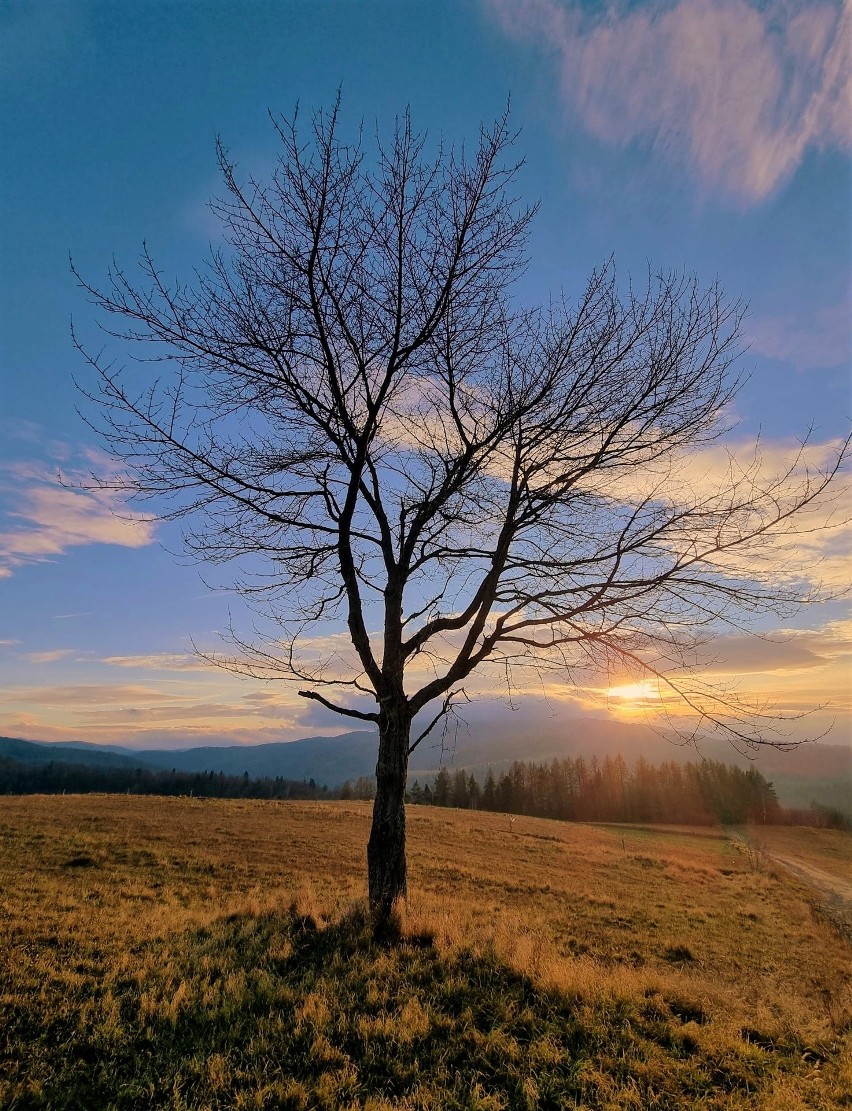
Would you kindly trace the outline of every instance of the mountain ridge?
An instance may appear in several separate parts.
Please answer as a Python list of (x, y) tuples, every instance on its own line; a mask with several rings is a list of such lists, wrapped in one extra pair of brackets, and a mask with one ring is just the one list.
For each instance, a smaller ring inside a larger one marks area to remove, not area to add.
[[(783, 805), (808, 806), (812, 800), (852, 813), (852, 749), (811, 742), (784, 753), (767, 747), (750, 760), (725, 742), (706, 740), (696, 747), (672, 742), (648, 726), (583, 717), (532, 722), (480, 722), (424, 740), (411, 754), (409, 779), (433, 777), (441, 767), (464, 768), (481, 779), (490, 767), (497, 774), (519, 759), (539, 763), (559, 758), (623, 756), (629, 763), (641, 756), (653, 763), (668, 761), (682, 763), (705, 757), (742, 766), (752, 763), (773, 782)], [(312, 780), (331, 788), (374, 772), (378, 736), (369, 730), (356, 730), (334, 736), (315, 736), (256, 745), (204, 746), (179, 750), (136, 750), (115, 745), (101, 746), (88, 742), (49, 742), (0, 737), (0, 756), (32, 763), (54, 760), (108, 767), (224, 772), (231, 775)]]

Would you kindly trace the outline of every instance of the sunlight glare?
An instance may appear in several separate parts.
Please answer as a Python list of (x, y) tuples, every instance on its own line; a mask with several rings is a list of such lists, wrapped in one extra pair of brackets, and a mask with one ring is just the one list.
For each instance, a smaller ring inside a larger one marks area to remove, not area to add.
[(615, 686), (608, 689), (607, 693), (608, 697), (630, 702), (642, 702), (650, 700), (659, 701), (660, 695), (656, 684), (653, 680), (647, 679), (639, 682)]

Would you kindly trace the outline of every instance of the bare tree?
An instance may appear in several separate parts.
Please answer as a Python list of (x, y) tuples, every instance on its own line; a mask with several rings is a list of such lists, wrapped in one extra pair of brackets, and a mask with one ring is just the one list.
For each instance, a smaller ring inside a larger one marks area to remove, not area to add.
[[(723, 432), (725, 407), (736, 392), (741, 306), (681, 275), (651, 276), (642, 291), (620, 291), (611, 264), (594, 273), (576, 306), (559, 300), (534, 310), (517, 307), (511, 285), (524, 267), (525, 236), (534, 212), (511, 195), (517, 168), (506, 116), (482, 134), (472, 156), (440, 148), (431, 157), (406, 115), (369, 163), (362, 142), (343, 142), (336, 109), (314, 116), (306, 141), (293, 120), (272, 118), (282, 148), (269, 182), (241, 181), (223, 148), (218, 153), (228, 197), (213, 204), (225, 238), (188, 285), (167, 283), (145, 248), (139, 280), (114, 266), (104, 289), (79, 281), (104, 314), (104, 331), (136, 346), (124, 367), (94, 354), (96, 424), (121, 462), (120, 478), (100, 481), (155, 500), (163, 516), (187, 519), (186, 543), (203, 561), (242, 561), (237, 585), (276, 623), (274, 636), (241, 647), (231, 665), (252, 674), (297, 680), (305, 699), (378, 727), (377, 787), (368, 850), (369, 900), (380, 921), (406, 889), (404, 792), (409, 755), (427, 731), (414, 735), (412, 720), (428, 707), (434, 727), (480, 665), (574, 668), (584, 663), (655, 675), (688, 702), (698, 725), (713, 724), (748, 745), (764, 740), (759, 721), (719, 692), (686, 685), (684, 665), (699, 638), (767, 609), (781, 612), (810, 598), (801, 578), (780, 573), (770, 538), (790, 532), (798, 514), (822, 494), (845, 449), (823, 471), (791, 470), (766, 480), (756, 460), (709, 491), (683, 482), (684, 459)], [(344, 619), (350, 653), (320, 652), (316, 628), (340, 631)]]

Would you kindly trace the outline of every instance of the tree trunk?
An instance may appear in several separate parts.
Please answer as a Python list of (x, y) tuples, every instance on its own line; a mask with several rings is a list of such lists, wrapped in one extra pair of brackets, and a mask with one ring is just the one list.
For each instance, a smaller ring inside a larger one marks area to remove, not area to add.
[(383, 710), (379, 725), (379, 748), (376, 776), (377, 785), (372, 825), (367, 851), (369, 904), (376, 924), (380, 926), (389, 921), (395, 902), (406, 894), (407, 883), (405, 812), (404, 806), (411, 721), (407, 708), (392, 706)]

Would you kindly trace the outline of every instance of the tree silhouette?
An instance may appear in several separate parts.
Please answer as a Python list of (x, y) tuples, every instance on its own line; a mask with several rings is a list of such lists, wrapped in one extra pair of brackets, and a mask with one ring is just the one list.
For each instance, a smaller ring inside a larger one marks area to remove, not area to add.
[(482, 132), (474, 152), (429, 148), (405, 115), (370, 160), (363, 141), (344, 142), (337, 107), (314, 115), (305, 139), (297, 119), (273, 118), (281, 153), (270, 181), (242, 180), (221, 144), (217, 150), (227, 196), (213, 204), (224, 238), (188, 284), (168, 283), (145, 247), (138, 279), (114, 265), (103, 289), (79, 279), (102, 315), (102, 326), (131, 355), (123, 366), (110, 353), (86, 355), (98, 374), (91, 420), (122, 465), (99, 483), (150, 499), (161, 516), (185, 519), (187, 548), (204, 561), (241, 563), (235, 583), (263, 615), (256, 640), (236, 635), (226, 665), (255, 676), (296, 680), (305, 699), (378, 727), (377, 787), (368, 850), (369, 899), (380, 919), (406, 889), (404, 792), (409, 754), (459, 697), (474, 670), (493, 664), (510, 683), (517, 667), (557, 668), (571, 678), (581, 665), (656, 676), (688, 704), (697, 726), (714, 725), (745, 744), (764, 740), (762, 718), (683, 677), (696, 641), (730, 620), (807, 601), (809, 590), (792, 576), (777, 577), (770, 538), (793, 530), (796, 515), (822, 493), (841, 457), (817, 474), (791, 469), (768, 480), (755, 462), (710, 490), (681, 483), (684, 456), (720, 436), (726, 406), (736, 394), (741, 306), (686, 275), (651, 275), (643, 289), (620, 290), (612, 264), (595, 271), (576, 305), (560, 298), (533, 310), (518, 305), (511, 285), (525, 266), (525, 237), (534, 212), (512, 196), (517, 169), (507, 117)]

